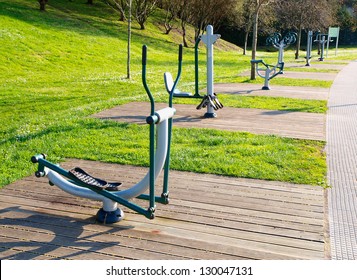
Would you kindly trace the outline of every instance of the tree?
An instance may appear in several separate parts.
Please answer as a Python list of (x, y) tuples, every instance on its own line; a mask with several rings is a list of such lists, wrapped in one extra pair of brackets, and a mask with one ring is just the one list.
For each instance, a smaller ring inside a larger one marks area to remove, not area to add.
[(182, 32), (183, 46), (188, 48), (188, 44), (186, 38), (186, 28), (187, 24), (191, 22), (191, 19), (193, 15), (192, 10), (194, 0), (173, 0), (177, 2), (177, 9), (178, 7), (177, 14), (180, 21)]
[(338, 0), (287, 0), (275, 2), (275, 5), (279, 19), (282, 28), (289, 29), (295, 29), (298, 35), (295, 54), (295, 58), (299, 59), (299, 52), (301, 41), (302, 30), (326, 30), (335, 20), (335, 11), (337, 11)]
[(140, 25), (140, 29), (143, 30), (145, 29), (145, 23), (156, 7), (156, 4), (157, 0), (133, 0), (133, 2), (135, 5), (135, 16), (136, 20), (139, 24)]
[[(275, 0), (250, 0), (253, 8), (253, 28), (252, 49), (252, 60), (255, 60), (256, 58), (257, 45), (258, 33), (259, 18), (259, 14), (261, 10), (264, 6), (267, 6), (273, 2)], [(255, 63), (251, 63), (251, 79), (254, 80), (255, 78), (255, 71), (256, 67)]]
[(132, 10), (132, 0), (129, 0), (128, 5), (129, 10), (128, 21), (128, 33), (127, 50), (127, 79), (130, 79), (131, 77), (130, 69), (131, 61), (131, 28)]
[(339, 9), (337, 13), (337, 16), (338, 22), (342, 30), (343, 29), (348, 30), (354, 32), (357, 28), (357, 0), (350, 0), (348, 1), (342, 1), (344, 2)]
[(165, 34), (169, 34), (170, 32), (173, 28), (172, 22), (176, 17), (178, 13), (178, 10), (177, 1), (173, 0), (164, 0), (160, 1), (160, 8), (164, 9), (166, 12), (165, 20), (164, 24), (165, 30)]
[(253, 23), (254, 7), (252, 7), (251, 2), (250, 0), (246, 0), (243, 2), (242, 9), (242, 17), (244, 20), (242, 23), (242, 30), (243, 28), (245, 34), (243, 51), (243, 55), (246, 55), (248, 42), (249, 35), (252, 29)]
[(126, 16), (127, 9), (129, 6), (128, 0), (105, 0), (105, 2), (115, 10), (119, 12), (120, 15), (119, 20), (122, 21), (126, 21), (127, 17)]
[(195, 41), (200, 34), (204, 31), (207, 25), (213, 25), (217, 30), (220, 24), (225, 17), (227, 17), (234, 8), (237, 0), (195, 0), (192, 4), (192, 13), (195, 15), (191, 17), (191, 23), (195, 28)]
[(46, 9), (46, 5), (48, 2), (48, 0), (38, 0), (38, 1), (40, 5), (40, 11), (45, 11)]

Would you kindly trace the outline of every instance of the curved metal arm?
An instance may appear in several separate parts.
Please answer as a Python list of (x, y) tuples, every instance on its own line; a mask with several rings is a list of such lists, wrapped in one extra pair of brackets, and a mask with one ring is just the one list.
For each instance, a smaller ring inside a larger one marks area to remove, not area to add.
[[(269, 77), (268, 79), (270, 80), (281, 73), (282, 73), (284, 66), (284, 62), (276, 64), (277, 65), (271, 65), (266, 63), (262, 60), (251, 60), (251, 63), (253, 63), (257, 64), (256, 71), (257, 74), (262, 78), (266, 78), (267, 72), (267, 70), (269, 70), (268, 73)], [(265, 69), (259, 68), (259, 64), (261, 64), (265, 66)], [(263, 70), (264, 70), (264, 75), (263, 75), (258, 71)], [(276, 70), (279, 69), (279, 71)]]
[(182, 63), (183, 51), (183, 47), (181, 43), (179, 46), (178, 63), (178, 72), (175, 80), (170, 92), (169, 103), (169, 107), (173, 107), (173, 103), (172, 101), (174, 92), (179, 81), (181, 75), (182, 69)]
[(266, 45), (271, 45), (275, 47), (277, 49), (284, 48), (284, 49), (291, 45), (295, 43), (297, 39), (297, 33), (293, 32), (288, 32), (283, 38), (280, 33), (276, 32), (270, 36), (266, 39)]

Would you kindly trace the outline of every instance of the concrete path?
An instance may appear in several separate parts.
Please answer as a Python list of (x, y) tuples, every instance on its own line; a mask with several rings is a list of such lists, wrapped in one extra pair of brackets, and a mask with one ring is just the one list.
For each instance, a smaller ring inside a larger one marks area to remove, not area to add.
[(328, 192), (331, 252), (331, 259), (357, 259), (357, 81), (356, 77), (357, 69), (357, 60), (346, 66), (337, 76), (330, 91), (330, 97), (328, 103), (329, 108), (327, 118), (327, 147), (328, 177), (329, 183), (332, 187)]

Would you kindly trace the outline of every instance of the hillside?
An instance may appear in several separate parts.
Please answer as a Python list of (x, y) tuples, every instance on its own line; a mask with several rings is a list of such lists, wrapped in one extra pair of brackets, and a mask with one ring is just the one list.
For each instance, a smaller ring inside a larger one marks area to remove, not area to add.
[[(67, 129), (69, 134), (81, 126), (77, 123), (84, 117), (104, 109), (133, 100), (146, 100), (146, 95), (141, 83), (141, 48), (144, 43), (149, 46), (148, 63), (148, 82), (157, 97), (165, 94), (162, 75), (165, 70), (175, 73), (177, 68), (177, 51), (181, 38), (178, 30), (174, 30), (169, 36), (164, 34), (160, 25), (162, 18), (159, 11), (149, 20), (146, 31), (139, 30), (139, 25), (133, 22), (132, 37), (131, 81), (126, 79), (126, 54), (127, 24), (118, 21), (118, 14), (98, 0), (93, 6), (84, 4), (82, 0), (71, 1), (65, 0), (51, 0), (47, 7), (47, 12), (40, 12), (37, 1), (17, 0), (1, 0), (0, 5), (0, 91), (0, 108), (1, 120), (0, 124), (1, 154), (6, 163), (0, 166), (0, 185), (4, 185), (22, 176), (29, 175), (30, 170), (34, 168), (28, 161), (32, 154), (41, 151), (51, 154), (54, 158), (72, 156), (77, 152), (64, 152), (68, 145), (67, 136), (62, 135)], [(181, 85), (193, 86), (193, 48), (184, 50), (184, 68)], [(227, 43), (221, 43), (220, 48), (227, 49), (235, 48)], [(205, 57), (202, 53), (200, 65), (204, 64)], [(200, 51), (204, 53), (204, 47)]]
[[(131, 72), (132, 78), (126, 80), (126, 51), (127, 25), (118, 21), (118, 14), (100, 1), (93, 6), (84, 4), (82, 0), (51, 0), (46, 12), (39, 12), (37, 0), (1, 0), (0, 5), (0, 152), (3, 161), (0, 167), (0, 187), (8, 184), (32, 173), (36, 168), (29, 160), (34, 154), (41, 153), (49, 154), (49, 161), (60, 162), (68, 158), (77, 158), (143, 166), (148, 166), (148, 127), (93, 119), (91, 115), (108, 108), (134, 101), (147, 101), (147, 96), (141, 82), (141, 50), (143, 43), (148, 45), (147, 77), (149, 86), (154, 95), (156, 101), (167, 101), (168, 97), (163, 82), (163, 72), (170, 71), (175, 77), (177, 70), (177, 52), (181, 37), (177, 28), (169, 36), (165, 35), (161, 27), (162, 17), (159, 10), (149, 21), (146, 30), (139, 30), (139, 24), (133, 24)], [(260, 136), (237, 132), (209, 131), (209, 138), (206, 130), (175, 128), (171, 168), (185, 171), (214, 173), (231, 176), (286, 181), (308, 184), (316, 184), (324, 180), (325, 162), (320, 152), (323, 142), (303, 142), (271, 136)], [(214, 47), (215, 73), (215, 82), (243, 82), (248, 79), (239, 75), (250, 68), (250, 57), (242, 55), (237, 47), (220, 40)], [(194, 87), (194, 52), (192, 47), (184, 49), (182, 75), (179, 86), (183, 90), (192, 91)], [(205, 88), (205, 48), (201, 46), (199, 59), (200, 89)], [(268, 98), (260, 101), (258, 108), (273, 103), (273, 110), (279, 110), (276, 100)], [(253, 105), (246, 97), (236, 101), (235, 105), (249, 107)], [(224, 157), (227, 145), (236, 153), (234, 157)], [(290, 171), (295, 169), (296, 161), (307, 167), (299, 169), (293, 177)], [(276, 60), (276, 54), (266, 53), (264, 58)], [(222, 157), (217, 168), (217, 147)], [(148, 115), (146, 111), (137, 108), (138, 115)], [(230, 97), (225, 96), (225, 105), (229, 107)], [(304, 102), (299, 107), (310, 108)], [(284, 158), (284, 165), (277, 158)], [(284, 102), (283, 109), (289, 108)], [(266, 150), (275, 152), (261, 153)], [(200, 156), (204, 150), (205, 157)]]

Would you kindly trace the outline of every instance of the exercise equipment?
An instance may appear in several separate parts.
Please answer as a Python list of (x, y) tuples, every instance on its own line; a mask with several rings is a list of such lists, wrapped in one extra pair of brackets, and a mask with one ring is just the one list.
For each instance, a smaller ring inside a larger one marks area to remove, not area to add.
[(251, 63), (255, 63), (256, 65), (256, 71), (259, 77), (264, 78), (264, 85), (261, 90), (270, 90), (270, 88), (269, 81), (278, 75), (283, 73), (284, 63), (278, 63), (275, 65), (268, 64), (266, 63), (262, 60), (251, 60)]
[(261, 88), (264, 90), (270, 90), (269, 81), (278, 75), (283, 74), (284, 66), (284, 50), (290, 46), (290, 45), (295, 43), (298, 35), (294, 32), (289, 32), (282, 38), (281, 34), (277, 32), (270, 36), (266, 40), (266, 44), (271, 45), (275, 48), (279, 50), (278, 57), (278, 61), (276, 65), (267, 64), (262, 60), (251, 60), (251, 64), (252, 63), (256, 64), (256, 71), (258, 75), (264, 79), (264, 86)]
[[(180, 91), (176, 86), (180, 78), (182, 70), (182, 61), (179, 57), (178, 66), (178, 72), (176, 80), (174, 82), (170, 72), (164, 72), (164, 79), (165, 87), (168, 93), (174, 97), (183, 98), (194, 98), (201, 99), (200, 104), (195, 108), (198, 109), (207, 108), (207, 111), (204, 115), (205, 118), (212, 118), (217, 117), (217, 113), (213, 112), (224, 107), (218, 99), (217, 95), (214, 93), (213, 76), (213, 44), (220, 38), (220, 34), (213, 34), (213, 27), (209, 24), (206, 29), (206, 34), (202, 35), (198, 37), (195, 43), (195, 93), (185, 92)], [(199, 90), (199, 78), (198, 55), (198, 46), (201, 41), (206, 45), (207, 53), (206, 63), (207, 67), (207, 95), (200, 95)]]
[(316, 37), (314, 42), (317, 42), (319, 46), (319, 52), (320, 56), (318, 60), (320, 61), (324, 61), (324, 58), (325, 44), (329, 42), (333, 42), (333, 40), (326, 34), (317, 33)]
[[(145, 120), (150, 127), (149, 139), (150, 141), (150, 164), (149, 171), (141, 181), (134, 185), (126, 189), (120, 190), (122, 184), (118, 182), (111, 182), (91, 176), (81, 168), (76, 167), (68, 171), (55, 164), (49, 162), (44, 154), (38, 154), (32, 157), (31, 161), (38, 164), (38, 168), (34, 175), (37, 177), (43, 177), (47, 176), (51, 185), (55, 185), (64, 191), (73, 195), (98, 201), (102, 201), (102, 207), (97, 213), (96, 217), (99, 222), (108, 224), (117, 222), (123, 219), (125, 213), (117, 206), (120, 204), (153, 220), (156, 207), (155, 202), (166, 204), (169, 202), (168, 180), (169, 172), (170, 150), (172, 123), (172, 119), (176, 111), (172, 106), (172, 94), (169, 98), (169, 106), (161, 110), (155, 111), (155, 102), (146, 81), (147, 48), (144, 44), (142, 51), (142, 83), (149, 98), (151, 107), (150, 114)], [(155, 196), (155, 182), (160, 173), (164, 168), (164, 174), (163, 187), (161, 196)], [(149, 200), (149, 207), (146, 209), (128, 200), (136, 197), (140, 199)], [(182, 57), (182, 45), (179, 48), (179, 57)], [(149, 189), (149, 194), (143, 193)]]
[(313, 38), (313, 33), (312, 31), (308, 31), (307, 38), (306, 56), (305, 58), (306, 60), (306, 65), (304, 66), (310, 66), (310, 64), (312, 56), (312, 52)]

